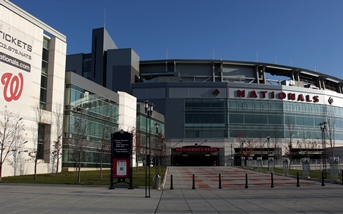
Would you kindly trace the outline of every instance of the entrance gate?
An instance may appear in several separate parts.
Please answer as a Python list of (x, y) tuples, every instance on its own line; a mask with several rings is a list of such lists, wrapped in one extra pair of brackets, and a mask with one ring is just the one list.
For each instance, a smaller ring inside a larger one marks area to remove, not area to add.
[(172, 160), (172, 165), (177, 166), (214, 166), (219, 165), (219, 149), (214, 147), (206, 146), (185, 146), (183, 147), (178, 147), (173, 149)]

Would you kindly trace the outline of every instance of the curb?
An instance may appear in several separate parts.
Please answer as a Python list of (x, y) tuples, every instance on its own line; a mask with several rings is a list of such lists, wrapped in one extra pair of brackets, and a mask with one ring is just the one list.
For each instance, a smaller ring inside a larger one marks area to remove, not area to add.
[(165, 186), (168, 173), (169, 168), (168, 166), (165, 172), (163, 181), (161, 185), (161, 189), (164, 189), (164, 185)]

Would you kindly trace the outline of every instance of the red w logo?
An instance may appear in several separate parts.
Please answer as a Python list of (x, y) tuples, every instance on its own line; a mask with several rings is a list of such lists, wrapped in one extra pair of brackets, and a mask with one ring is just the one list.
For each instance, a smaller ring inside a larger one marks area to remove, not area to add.
[(4, 73), (1, 78), (1, 82), (3, 86), (4, 85), (3, 95), (4, 99), (8, 102), (14, 101), (19, 99), (22, 93), (24, 82), (23, 76), (20, 72), (17, 77), (12, 75), (14, 74), (10, 73)]

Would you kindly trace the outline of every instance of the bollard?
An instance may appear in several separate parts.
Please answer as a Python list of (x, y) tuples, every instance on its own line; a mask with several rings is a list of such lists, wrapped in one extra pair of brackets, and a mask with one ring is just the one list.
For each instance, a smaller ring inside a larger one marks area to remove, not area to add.
[(274, 188), (273, 173), (272, 172), (271, 175), (271, 188)]
[(222, 189), (221, 182), (221, 174), (219, 174), (219, 185), (218, 189)]
[(297, 171), (297, 187), (300, 187), (299, 182), (299, 173)]
[(342, 179), (341, 177), (342, 184), (343, 186), (343, 169), (341, 173), (342, 175)]
[(171, 179), (170, 190), (171, 190), (175, 189), (173, 187), (173, 175), (171, 175)]
[(193, 182), (192, 189), (195, 189), (195, 177), (193, 173)]
[(245, 188), (248, 188), (248, 174), (246, 172), (245, 183)]
[(324, 172), (322, 170), (322, 186), (325, 186), (324, 179)]

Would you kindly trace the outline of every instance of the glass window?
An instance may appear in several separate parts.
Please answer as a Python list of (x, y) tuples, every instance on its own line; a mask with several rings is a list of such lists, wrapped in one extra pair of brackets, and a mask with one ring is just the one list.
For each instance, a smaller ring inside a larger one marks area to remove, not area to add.
[(47, 49), (43, 49), (42, 54), (42, 60), (46, 62), (48, 62), (49, 56), (49, 50)]
[(38, 137), (37, 154), (37, 159), (44, 159), (44, 150), (45, 134), (45, 125), (43, 124), (38, 124)]
[(283, 115), (268, 115), (268, 123), (271, 124), (284, 124)]
[(240, 123), (240, 124), (244, 123), (244, 115), (239, 113), (235, 114), (231, 114), (231, 112), (229, 117), (230, 125), (231, 123), (235, 124), (236, 123)]
[(44, 38), (43, 41), (42, 60), (42, 62), (41, 67), (42, 65), (41, 72), (41, 81), (40, 86), (41, 84), (40, 97), (40, 108), (45, 109), (46, 109), (47, 96), (47, 92), (48, 74), (48, 69), (49, 51), (49, 40), (46, 38)]

